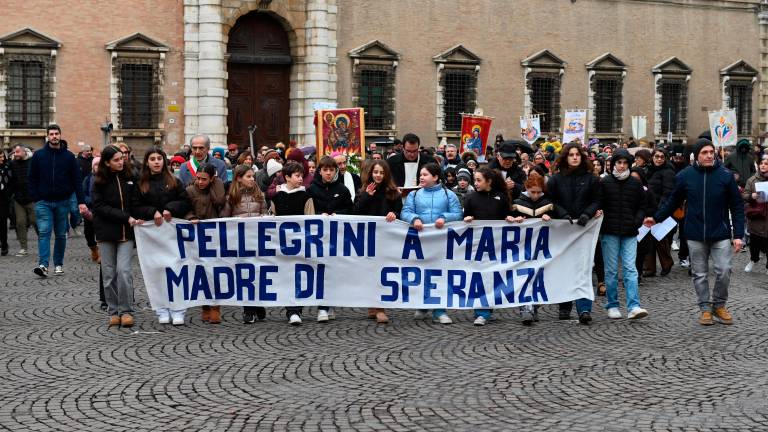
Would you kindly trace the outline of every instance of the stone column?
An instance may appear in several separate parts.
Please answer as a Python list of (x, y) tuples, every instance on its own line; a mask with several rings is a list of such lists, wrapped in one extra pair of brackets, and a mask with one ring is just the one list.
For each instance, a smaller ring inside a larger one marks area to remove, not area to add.
[[(758, 137), (762, 137), (768, 130), (768, 0), (761, 0), (760, 11), (758, 15), (760, 30), (760, 50), (761, 54), (760, 69), (760, 76), (758, 104), (759, 110), (759, 118), (758, 122), (759, 126)], [(759, 141), (764, 147), (767, 143), (766, 138), (759, 138)]]

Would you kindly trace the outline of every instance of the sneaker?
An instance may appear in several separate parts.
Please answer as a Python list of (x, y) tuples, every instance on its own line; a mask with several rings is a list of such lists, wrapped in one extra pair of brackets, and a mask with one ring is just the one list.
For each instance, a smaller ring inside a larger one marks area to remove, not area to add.
[(644, 309), (639, 307), (636, 307), (631, 310), (628, 314), (628, 319), (640, 319), (648, 316), (648, 312)]
[(295, 326), (297, 326), (301, 324), (302, 322), (301, 317), (297, 314), (292, 314), (289, 318), (289, 324)]
[(158, 311), (157, 309), (158, 323), (161, 324), (168, 324), (171, 322), (171, 318), (170, 311), (167, 309), (159, 309)]
[(327, 310), (323, 310), (321, 309), (319, 310), (318, 311), (317, 318), (317, 322), (328, 322), (329, 320), (329, 315)]
[(328, 311), (328, 319), (331, 320), (335, 320), (336, 318), (335, 312), (333, 308), (329, 308)]
[(733, 318), (729, 311), (723, 306), (714, 309), (714, 317), (722, 324), (729, 325), (733, 324)]
[(749, 263), (745, 266), (744, 271), (748, 273), (752, 271), (755, 263), (753, 261), (749, 261)]
[(620, 308), (610, 308), (607, 310), (607, 314), (610, 319), (621, 319), (622, 315), (619, 309)]
[(533, 314), (532, 311), (525, 310), (521, 312), (522, 325), (527, 326), (531, 326), (534, 320)]
[(21, 249), (14, 255), (17, 257), (23, 257), (28, 255), (28, 251), (25, 249)]
[(474, 321), (473, 325), (474, 324), (476, 326), (482, 326), (486, 325), (487, 321), (486, 318), (482, 317), (483, 316), (478, 316)]
[(414, 313), (414, 319), (418, 320), (422, 320), (427, 318), (429, 316), (430, 312), (427, 310), (416, 310)]
[(702, 311), (698, 320), (699, 325), (709, 326), (714, 324), (712, 313), (708, 311)]
[(677, 241), (673, 241), (671, 246), (671, 250), (676, 251), (680, 250), (679, 249), (679, 243)]
[(256, 315), (253, 311), (249, 310), (243, 312), (243, 323), (246, 324), (253, 324), (256, 320)]
[(64, 274), (63, 266), (55, 266), (54, 273), (54, 275), (59, 276)]
[(185, 311), (173, 311), (170, 313), (172, 320), (172, 324), (175, 326), (180, 326), (185, 324)]
[(679, 263), (680, 267), (685, 268), (690, 268), (690, 264), (689, 260), (685, 259), (681, 259)]
[(433, 318), (433, 322), (438, 322), (438, 323), (447, 325), (453, 323), (452, 319), (446, 314), (445, 313), (435, 318)]
[(589, 325), (592, 320), (592, 318), (590, 312), (583, 312), (579, 314), (579, 323), (583, 325)]
[(40, 265), (33, 270), (35, 274), (45, 279), (48, 275), (48, 269), (45, 265)]

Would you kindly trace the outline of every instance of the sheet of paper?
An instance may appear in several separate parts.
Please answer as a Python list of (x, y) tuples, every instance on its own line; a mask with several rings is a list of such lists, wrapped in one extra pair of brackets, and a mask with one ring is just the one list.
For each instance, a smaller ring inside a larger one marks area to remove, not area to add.
[(677, 224), (677, 223), (672, 217), (668, 217), (667, 219), (660, 223), (655, 224), (650, 230), (652, 235), (658, 240), (662, 240)]
[(760, 204), (768, 201), (768, 181), (764, 182), (757, 182), (753, 185), (755, 185), (755, 191), (758, 195), (757, 200)]
[(637, 241), (639, 242), (652, 230), (644, 225), (640, 225), (642, 226), (638, 229)]

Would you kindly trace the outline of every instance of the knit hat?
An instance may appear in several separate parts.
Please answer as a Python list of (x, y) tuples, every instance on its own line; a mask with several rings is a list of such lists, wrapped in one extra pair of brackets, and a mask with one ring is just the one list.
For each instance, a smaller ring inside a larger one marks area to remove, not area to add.
[(183, 164), (186, 162), (185, 158), (179, 155), (178, 155), (171, 157), (170, 162), (172, 163), (177, 162), (175, 163)]
[(714, 144), (708, 139), (704, 138), (700, 138), (694, 143), (693, 150), (694, 159), (697, 159), (700, 152), (703, 148), (707, 146), (711, 146), (714, 150)]
[(634, 161), (634, 157), (626, 150), (624, 149), (620, 149), (616, 151), (612, 155), (611, 160), (612, 166), (614, 166), (617, 161), (621, 159), (623, 159), (627, 160), (628, 164), (631, 166)]
[(471, 182), (472, 176), (469, 170), (465, 168), (460, 168), (456, 176), (457, 177), (457, 181), (463, 178), (464, 179), (469, 182)]
[(275, 159), (271, 159), (267, 162), (266, 167), (267, 173), (270, 177), (282, 170), (283, 166), (283, 165), (276, 160)]
[(238, 145), (236, 144), (232, 143), (228, 145), (228, 150), (231, 151), (238, 150)]
[(219, 154), (220, 158), (224, 158), (226, 153), (225, 149), (221, 147), (217, 147), (212, 150), (212, 154)]

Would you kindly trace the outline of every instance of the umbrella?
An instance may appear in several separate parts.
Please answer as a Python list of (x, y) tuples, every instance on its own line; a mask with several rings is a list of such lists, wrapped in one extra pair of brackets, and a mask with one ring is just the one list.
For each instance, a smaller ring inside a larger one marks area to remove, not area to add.
[(316, 151), (316, 147), (314, 146), (305, 146), (307, 147), (302, 147), (300, 150), (303, 152), (305, 156), (308, 156), (314, 154)]
[(526, 141), (515, 139), (511, 139), (513, 140), (507, 140), (506, 143), (510, 143), (516, 148), (526, 153), (531, 154), (535, 153), (536, 150), (528, 143)]

